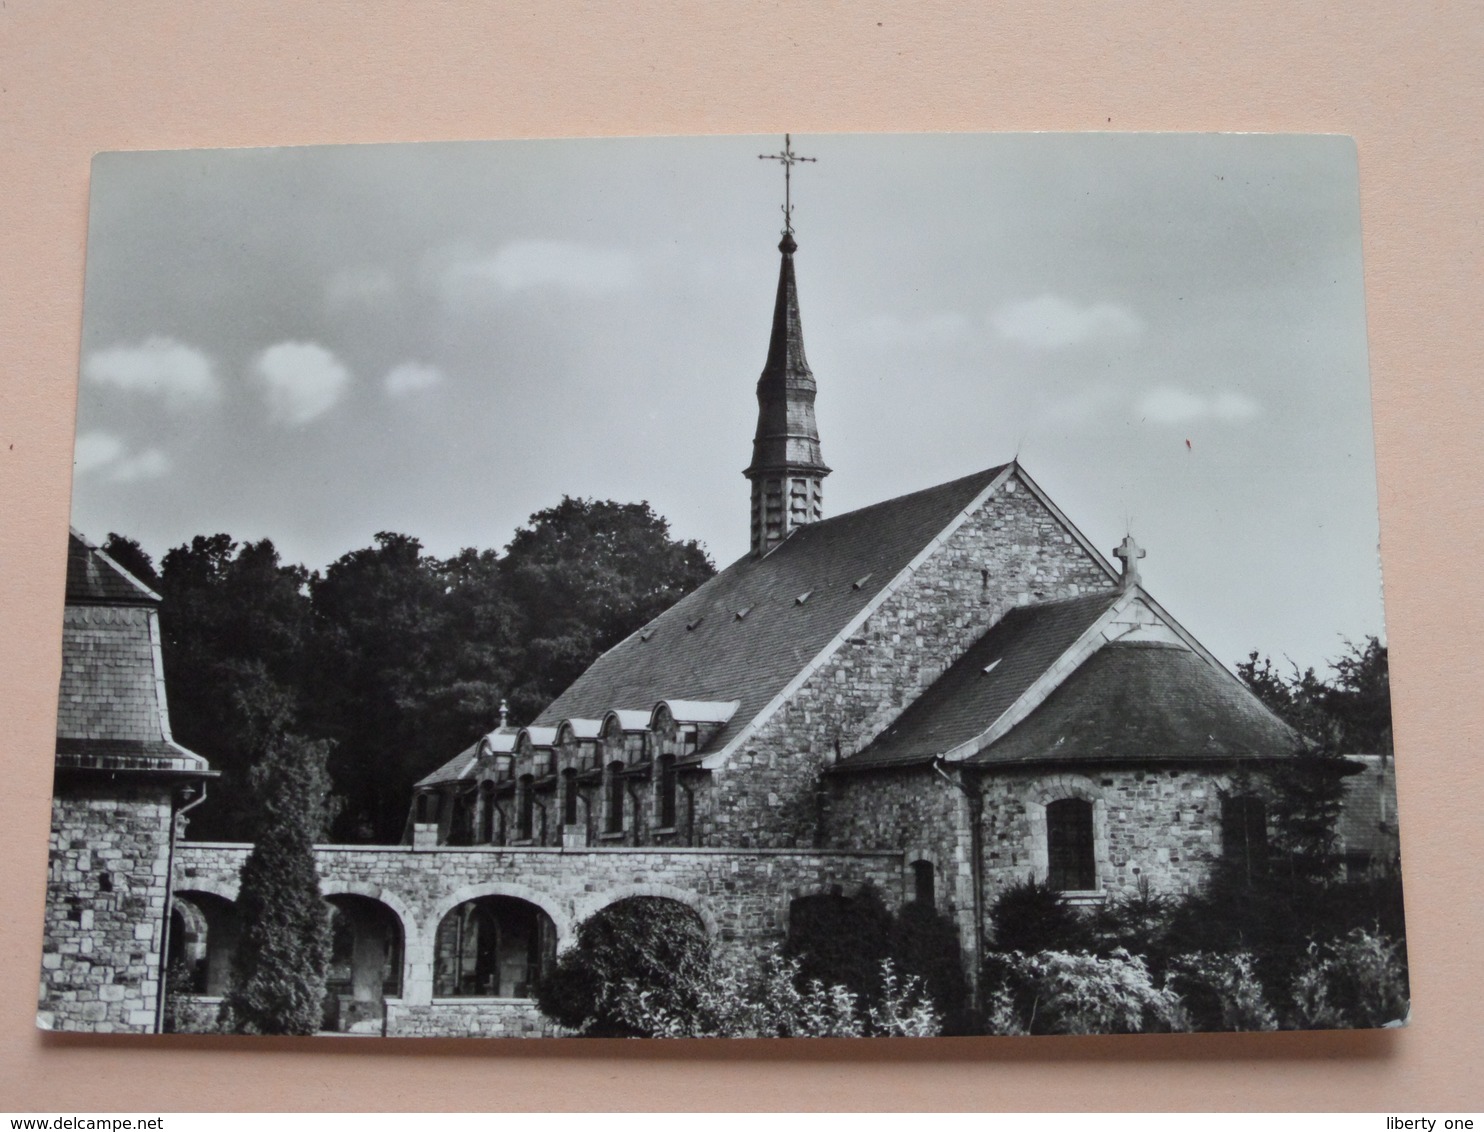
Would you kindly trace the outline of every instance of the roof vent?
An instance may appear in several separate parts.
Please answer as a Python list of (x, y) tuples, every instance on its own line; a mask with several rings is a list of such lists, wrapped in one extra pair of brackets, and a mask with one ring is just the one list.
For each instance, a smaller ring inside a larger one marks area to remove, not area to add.
[(695, 618), (687, 623), (686, 627), (688, 631), (692, 631), (698, 627), (705, 619), (704, 615)]
[(736, 621), (743, 621), (750, 611), (750, 607), (744, 607), (736, 611), (734, 615)]
[(984, 667), (981, 671), (985, 674), (991, 673), (1001, 662), (1002, 658), (997, 658)]
[(867, 573), (852, 583), (852, 590), (860, 590), (869, 580), (872, 577), (872, 573)]
[(797, 596), (795, 600), (796, 605), (801, 605), (805, 604), (812, 594), (812, 590), (810, 591), (806, 591)]
[(654, 628), (646, 628), (639, 633), (639, 641), (647, 641), (654, 635)]

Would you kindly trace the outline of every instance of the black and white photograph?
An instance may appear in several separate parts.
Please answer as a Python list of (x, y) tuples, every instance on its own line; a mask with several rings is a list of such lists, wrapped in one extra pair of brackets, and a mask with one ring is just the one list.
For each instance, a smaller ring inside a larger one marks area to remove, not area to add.
[(93, 160), (38, 1026), (73, 1033), (441, 1037), (906, 1037), (1360, 1029), (1405, 1026), (1410, 1011), (1354, 142), (1339, 135), (1099, 133), (660, 137), (102, 153)]

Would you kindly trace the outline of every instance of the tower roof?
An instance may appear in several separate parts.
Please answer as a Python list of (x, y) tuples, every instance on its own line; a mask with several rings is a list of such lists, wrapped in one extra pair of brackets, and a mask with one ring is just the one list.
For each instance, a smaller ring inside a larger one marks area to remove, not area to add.
[(825, 475), (831, 471), (823, 462), (814, 410), (816, 384), (805, 355), (793, 256), (798, 247), (791, 232), (785, 232), (778, 246), (782, 255), (767, 359), (757, 385), (759, 416), (753, 446), (753, 458), (745, 474), (751, 476), (770, 471), (794, 471)]

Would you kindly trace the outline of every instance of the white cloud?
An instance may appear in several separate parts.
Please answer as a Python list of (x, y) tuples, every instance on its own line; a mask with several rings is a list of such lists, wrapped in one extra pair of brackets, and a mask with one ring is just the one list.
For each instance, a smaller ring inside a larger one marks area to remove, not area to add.
[(108, 474), (109, 479), (116, 482), (130, 482), (157, 478), (169, 472), (173, 465), (169, 457), (158, 448), (150, 448), (140, 453), (124, 458), (113, 465)]
[(169, 408), (178, 408), (194, 402), (210, 401), (218, 397), (219, 389), (213, 361), (203, 352), (167, 336), (153, 336), (136, 345), (118, 345), (89, 353), (83, 361), (82, 372), (85, 379), (95, 384), (110, 385), (122, 390), (161, 397)]
[(906, 319), (891, 313), (878, 315), (865, 322), (862, 327), (862, 335), (866, 340), (883, 345), (900, 346), (924, 346), (948, 344), (963, 338), (969, 329), (969, 320), (961, 314), (954, 312), (937, 312)]
[(403, 362), (388, 372), (384, 380), (384, 387), (388, 396), (400, 397), (423, 391), (440, 384), (444, 379), (444, 374), (439, 368), (433, 365), (414, 362)]
[(342, 268), (332, 276), (326, 287), (326, 299), (332, 308), (373, 305), (393, 296), (397, 289), (396, 280), (390, 271), (377, 267)]
[(74, 456), (75, 471), (79, 475), (85, 475), (104, 466), (117, 459), (124, 452), (124, 444), (119, 438), (107, 433), (95, 431), (78, 435), (76, 440)]
[(474, 260), (460, 260), (445, 266), (441, 278), (444, 295), (456, 299), (492, 290), (505, 294), (537, 289), (553, 289), (592, 295), (623, 291), (635, 285), (639, 274), (637, 262), (630, 253), (617, 249), (559, 240), (518, 240), (505, 245), (491, 257)]
[(1234, 392), (1225, 392), (1212, 396), (1204, 396), (1180, 389), (1167, 386), (1152, 390), (1142, 397), (1136, 407), (1136, 413), (1143, 419), (1159, 424), (1181, 424), (1199, 420), (1237, 422), (1254, 418), (1260, 411), (1260, 406), (1250, 398)]
[(1058, 350), (1089, 341), (1137, 338), (1143, 331), (1143, 323), (1129, 308), (1118, 304), (1102, 302), (1081, 306), (1054, 295), (1046, 294), (1036, 298), (1004, 305), (991, 316), (991, 324), (1002, 338), (1035, 350)]
[(338, 403), (350, 384), (351, 374), (331, 351), (315, 343), (290, 341), (277, 344), (261, 351), (254, 364), (255, 373), (265, 386), (271, 416), (278, 422), (298, 426), (318, 418)]
[(129, 482), (157, 478), (169, 472), (173, 465), (167, 454), (157, 448), (151, 448), (136, 454), (127, 454), (127, 447), (121, 439), (109, 433), (95, 431), (78, 435), (75, 447), (75, 465), (78, 476), (104, 471), (108, 480), (115, 482)]

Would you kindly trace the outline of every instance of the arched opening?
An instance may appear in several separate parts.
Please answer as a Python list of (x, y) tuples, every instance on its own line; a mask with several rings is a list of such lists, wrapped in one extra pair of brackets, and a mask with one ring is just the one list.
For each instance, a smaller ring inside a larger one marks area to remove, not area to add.
[(1084, 799), (1069, 796), (1048, 803), (1046, 807), (1048, 866), (1048, 886), (1059, 891), (1093, 891), (1097, 886), (1092, 803)]
[(332, 944), (327, 970), (324, 1030), (349, 1033), (380, 1033), (385, 1015), (385, 999), (401, 994), (404, 940), (402, 924), (394, 911), (376, 899), (356, 894), (345, 893), (328, 896)]
[(240, 922), (235, 902), (216, 894), (193, 890), (182, 890), (174, 893), (168, 961), (172, 967), (179, 963), (183, 969), (183, 980), (189, 993), (216, 996), (225, 995), (230, 988), (233, 963), (240, 933)]
[(540, 907), (515, 897), (486, 895), (456, 906), (444, 918), (436, 931), (434, 989), (435, 997), (476, 997), (531, 998), (536, 985), (555, 961), (557, 932), (552, 920)]
[(867, 887), (852, 897), (838, 891), (797, 896), (789, 905), (784, 954), (799, 961), (801, 974), (805, 980), (817, 979), (826, 986), (841, 984), (860, 996), (870, 997), (878, 984), (882, 962), (891, 956), (893, 917), (877, 891)]

